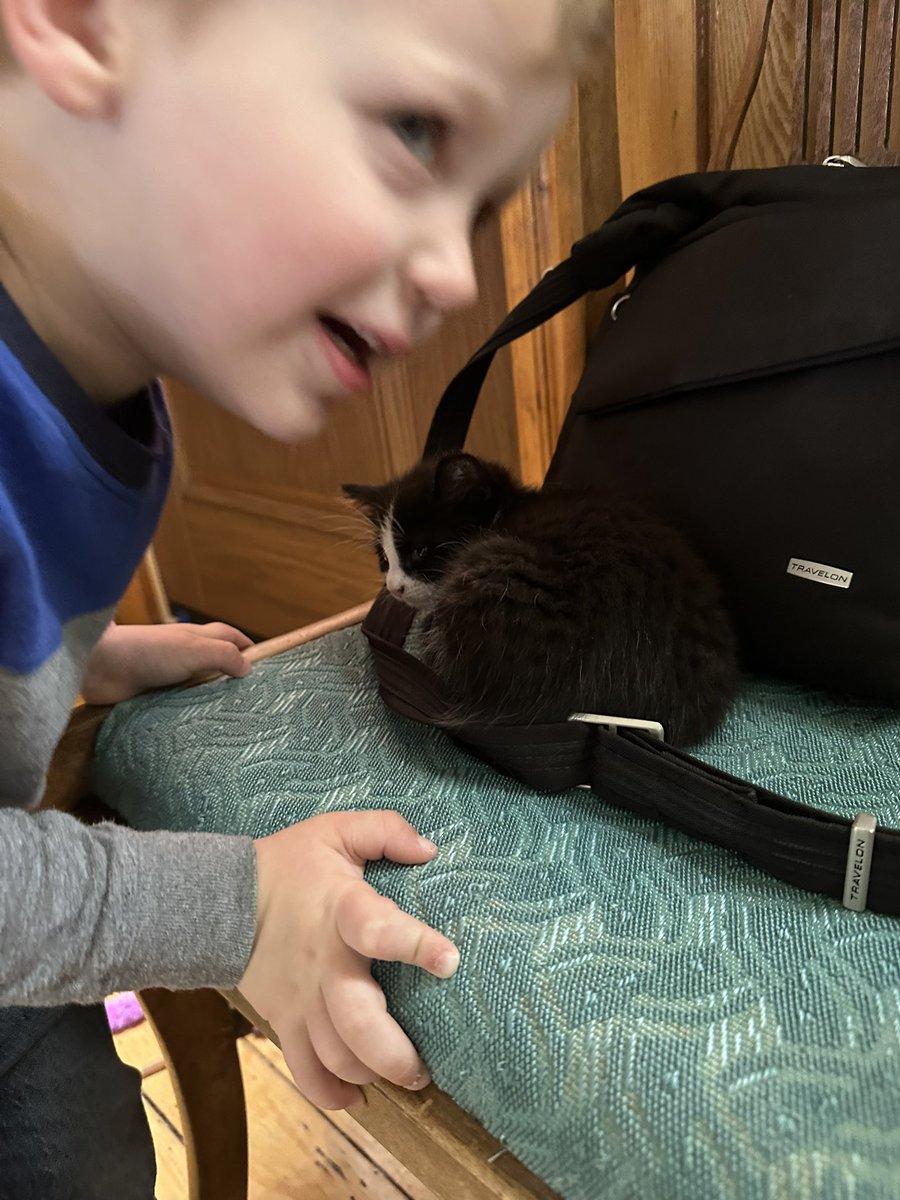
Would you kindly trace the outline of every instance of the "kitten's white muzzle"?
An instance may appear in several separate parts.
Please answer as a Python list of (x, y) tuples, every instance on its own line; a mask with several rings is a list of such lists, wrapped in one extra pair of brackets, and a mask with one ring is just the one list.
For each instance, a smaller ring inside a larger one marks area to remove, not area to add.
[(411, 577), (402, 572), (389, 571), (385, 583), (387, 589), (392, 596), (415, 609), (420, 610), (430, 607), (433, 602), (435, 591), (434, 586)]

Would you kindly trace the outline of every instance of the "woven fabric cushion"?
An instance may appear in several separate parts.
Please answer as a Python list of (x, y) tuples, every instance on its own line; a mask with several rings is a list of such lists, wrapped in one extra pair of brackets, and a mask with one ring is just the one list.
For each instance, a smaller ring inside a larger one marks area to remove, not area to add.
[[(378, 889), (458, 942), (463, 960), (455, 979), (443, 982), (405, 965), (375, 964), (391, 1009), (420, 1049), (437, 1083), (567, 1200), (616, 1200), (635, 1197), (897, 1200), (900, 1195), (900, 920), (845, 911), (840, 904), (781, 885), (728, 853), (610, 807), (585, 791), (538, 795), (472, 759), (441, 733), (393, 716), (382, 707), (362, 634), (353, 628), (258, 664), (249, 678), (138, 699), (119, 707), (102, 727), (95, 772), (98, 791), (136, 827), (263, 834), (323, 811), (394, 806), (441, 848), (436, 861), (416, 868), (372, 863), (367, 876)], [(900, 825), (900, 712), (846, 702), (781, 683), (755, 682), (746, 688), (727, 724), (698, 754), (728, 772), (845, 816), (869, 808), (887, 825)]]

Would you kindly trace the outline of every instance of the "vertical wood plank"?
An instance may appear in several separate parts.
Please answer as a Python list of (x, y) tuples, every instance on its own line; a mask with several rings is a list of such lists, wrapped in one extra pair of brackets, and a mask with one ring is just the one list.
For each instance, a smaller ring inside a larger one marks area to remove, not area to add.
[(754, 98), (761, 74), (768, 41), (769, 7), (767, 0), (736, 0), (725, 9), (717, 9), (710, 22), (709, 85), (710, 101), (708, 110), (710, 147), (707, 164), (711, 170), (728, 169), (734, 160), (737, 144), (744, 127), (749, 107)]
[(868, 0), (865, 46), (865, 70), (862, 83), (858, 146), (859, 155), (866, 161), (885, 162), (888, 145), (890, 110), (893, 81), (892, 77), (897, 19), (897, 0)]
[(832, 152), (836, 44), (837, 40), (837, 0), (810, 0), (808, 29), (809, 59), (804, 127), (804, 159), (809, 162), (820, 162)]
[[(806, 0), (769, 0), (747, 52), (752, 58), (762, 52), (761, 68), (748, 105), (743, 127), (737, 140), (732, 165), (737, 168), (787, 165), (803, 161), (804, 148), (804, 115), (806, 110), (808, 9)], [(726, 19), (726, 10), (722, 9), (722, 20)]]
[[(573, 95), (569, 118), (545, 154), (538, 170), (503, 209), (501, 220), (508, 305), (511, 309), (537, 283), (544, 272), (568, 255), (571, 245), (583, 233), (579, 115), (577, 100)], [(577, 303), (511, 346), (510, 356), (515, 402), (520, 475), (526, 484), (539, 484), (543, 479), (570, 398), (583, 368), (586, 339), (584, 305)]]
[(706, 110), (698, 95), (699, 74), (696, 0), (615, 0), (616, 83), (619, 126), (621, 189), (626, 196), (665, 177), (701, 169), (700, 148), (706, 137), (699, 134), (699, 114)]
[(863, 47), (864, 21), (868, 5), (867, 0), (857, 0), (856, 4), (840, 4), (835, 72), (833, 154), (855, 154), (858, 150), (858, 136), (863, 68)]
[(886, 137), (888, 151), (900, 156), (900, 81), (897, 80), (898, 64), (900, 64), (900, 0), (895, 0), (894, 7), (894, 27), (893, 50), (891, 66), (891, 76)]

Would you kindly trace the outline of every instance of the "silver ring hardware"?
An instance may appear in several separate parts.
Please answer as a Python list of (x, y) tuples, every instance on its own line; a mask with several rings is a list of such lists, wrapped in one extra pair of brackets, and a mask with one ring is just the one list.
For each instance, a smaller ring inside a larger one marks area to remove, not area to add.
[(618, 309), (623, 303), (631, 298), (631, 293), (626, 292), (618, 297), (613, 303), (610, 309), (610, 319), (615, 322), (618, 318)]
[(877, 819), (872, 813), (860, 812), (853, 823), (850, 833), (843, 897), (843, 906), (858, 913), (865, 911), (870, 874), (874, 850), (874, 842)]

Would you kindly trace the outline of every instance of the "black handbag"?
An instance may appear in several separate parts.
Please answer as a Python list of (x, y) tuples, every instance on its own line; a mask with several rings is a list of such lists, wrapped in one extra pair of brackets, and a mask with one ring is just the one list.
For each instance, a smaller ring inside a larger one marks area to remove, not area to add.
[[(900, 216), (900, 169), (796, 167), (685, 175), (636, 193), (533, 289), (451, 382), (436, 409), (424, 456), (462, 448), (479, 392), (495, 352), (589, 292), (612, 284), (633, 268), (633, 282), (613, 303), (594, 338), (549, 470), (548, 481), (588, 487), (599, 479), (648, 502), (686, 533), (724, 581), (748, 669), (895, 703), (900, 702)], [(457, 725), (448, 731), (482, 759), (536, 787), (559, 789), (587, 783), (609, 801), (734, 850), (785, 882), (842, 899), (847, 906), (900, 915), (900, 831), (875, 830), (875, 817), (863, 813), (852, 823), (724, 775), (629, 723), (609, 729), (586, 720), (546, 726)], [(363, 625), (375, 654), (382, 694), (391, 708), (419, 720), (440, 722), (450, 705), (440, 679), (401, 648), (413, 613), (384, 592)]]

